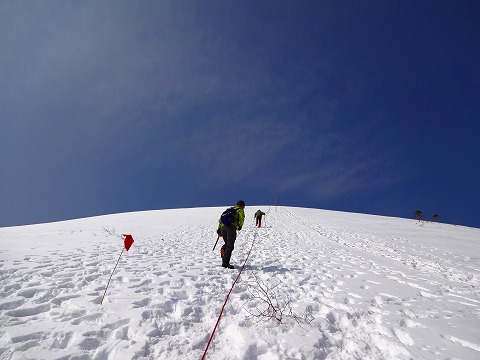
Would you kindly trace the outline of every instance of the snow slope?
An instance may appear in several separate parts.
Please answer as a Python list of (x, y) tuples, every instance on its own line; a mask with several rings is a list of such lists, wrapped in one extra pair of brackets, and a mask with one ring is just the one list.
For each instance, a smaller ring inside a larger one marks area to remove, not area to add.
[[(226, 297), (249, 251), (251, 255), (227, 302), (218, 328), (206, 355), (206, 359), (465, 359), (480, 360), (480, 230), (437, 223), (419, 223), (412, 220), (302, 208), (255, 206), (246, 208), (246, 223), (237, 240), (231, 261), (237, 268), (231, 271), (220, 267), (219, 247), (212, 253), (218, 217), (225, 207), (165, 210), (119, 214), (54, 223), (0, 229), (0, 359), (53, 359), (72, 360), (95, 359), (201, 359)], [(136, 243), (122, 255), (104, 301), (100, 304), (107, 283), (123, 247), (122, 233), (132, 234)], [(266, 212), (265, 227), (254, 228), (253, 214), (258, 207)], [(262, 296), (268, 296), (275, 307), (271, 308)]]

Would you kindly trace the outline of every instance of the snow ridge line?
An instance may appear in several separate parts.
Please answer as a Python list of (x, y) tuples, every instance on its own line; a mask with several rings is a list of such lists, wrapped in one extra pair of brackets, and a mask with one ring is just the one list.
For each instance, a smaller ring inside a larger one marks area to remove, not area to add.
[(218, 318), (214, 328), (212, 332), (206, 347), (202, 357), (201, 359), (204, 360), (214, 335), (218, 327), (221, 318), (225, 307), (230, 295), (242, 272), (248, 260), (256, 240), (258, 233), (256, 230), (255, 232), (251, 247), (238, 274), (233, 283), (226, 297)]

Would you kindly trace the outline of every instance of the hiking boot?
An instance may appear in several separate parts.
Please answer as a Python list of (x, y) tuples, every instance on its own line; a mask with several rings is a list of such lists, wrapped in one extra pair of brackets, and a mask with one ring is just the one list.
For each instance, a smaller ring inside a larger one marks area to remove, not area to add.
[(222, 264), (222, 267), (230, 269), (234, 269), (234, 266), (229, 264)]

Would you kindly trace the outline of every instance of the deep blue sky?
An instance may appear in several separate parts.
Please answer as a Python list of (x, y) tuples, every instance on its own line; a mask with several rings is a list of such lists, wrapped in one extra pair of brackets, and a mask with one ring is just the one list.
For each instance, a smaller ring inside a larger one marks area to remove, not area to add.
[(53, 1), (11, 1), (0, 1), (0, 226), (20, 225), (139, 210), (229, 205), (241, 198), (249, 204), (273, 204), (275, 195), (279, 204), (410, 218), (417, 208), (428, 218), (439, 213), (440, 221), (480, 227), (480, 1), (405, 1), (226, 1)]

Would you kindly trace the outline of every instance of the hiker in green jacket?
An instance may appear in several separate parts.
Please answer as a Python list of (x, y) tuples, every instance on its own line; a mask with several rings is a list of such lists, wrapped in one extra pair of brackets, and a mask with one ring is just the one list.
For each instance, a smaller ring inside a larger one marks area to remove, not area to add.
[(254, 218), (256, 219), (256, 227), (261, 227), (262, 216), (263, 216), (266, 214), (260, 210), (256, 210), (258, 211), (254, 214)]
[(226, 212), (231, 209), (233, 209), (231, 217), (227, 219), (222, 220), (222, 217), (220, 218), (217, 233), (222, 236), (225, 243), (222, 247), (221, 251), (222, 261), (222, 266), (233, 270), (234, 266), (230, 264), (231, 255), (234, 249), (234, 246), (237, 234), (236, 231), (242, 229), (244, 223), (245, 215), (244, 213), (245, 203), (243, 200), (239, 200), (236, 205), (232, 208), (226, 210)]

